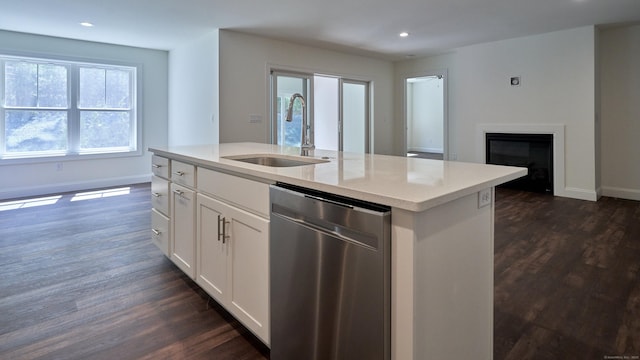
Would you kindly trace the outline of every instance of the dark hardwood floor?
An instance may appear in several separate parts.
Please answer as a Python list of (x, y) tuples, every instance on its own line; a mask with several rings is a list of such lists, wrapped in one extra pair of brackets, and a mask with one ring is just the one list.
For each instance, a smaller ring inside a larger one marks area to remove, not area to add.
[[(64, 194), (55, 204), (0, 211), (0, 359), (269, 359), (268, 349), (214, 302), (150, 243), (150, 187), (143, 184), (131, 187), (129, 194), (72, 202), (74, 194)], [(640, 354), (640, 202), (604, 198), (598, 202), (589, 202), (498, 188), (496, 210), (494, 359), (637, 359)]]
[(267, 359), (268, 351), (251, 334), (214, 302), (155, 248), (150, 241), (150, 185), (132, 185), (130, 194), (88, 200), (72, 201), (74, 194), (66, 194), (54, 204), (0, 212), (0, 359)]
[(583, 201), (499, 188), (496, 193), (494, 317), (494, 359), (640, 359), (640, 202), (608, 198), (595, 202)]

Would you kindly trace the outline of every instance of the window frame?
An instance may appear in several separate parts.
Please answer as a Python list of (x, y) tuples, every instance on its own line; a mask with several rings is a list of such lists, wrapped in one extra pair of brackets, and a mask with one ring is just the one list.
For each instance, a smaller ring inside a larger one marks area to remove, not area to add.
[[(0, 165), (37, 163), (73, 160), (102, 159), (111, 158), (141, 156), (143, 152), (142, 125), (142, 64), (93, 58), (89, 59), (57, 56), (45, 54), (38, 54), (16, 53), (0, 51)], [(80, 115), (82, 111), (114, 111), (109, 108), (79, 108), (80, 74), (80, 68), (92, 68), (125, 70), (130, 71), (130, 110), (124, 110), (116, 109), (115, 111), (122, 111), (130, 113), (130, 145), (128, 149), (116, 148), (109, 148), (84, 150), (80, 149)], [(52, 64), (65, 66), (67, 70), (67, 108), (49, 108), (5, 106), (5, 65), (5, 61), (24, 61), (39, 64)], [(67, 111), (67, 149), (62, 151), (48, 151), (10, 154), (6, 153), (5, 114), (7, 110), (21, 110), (44, 111)]]

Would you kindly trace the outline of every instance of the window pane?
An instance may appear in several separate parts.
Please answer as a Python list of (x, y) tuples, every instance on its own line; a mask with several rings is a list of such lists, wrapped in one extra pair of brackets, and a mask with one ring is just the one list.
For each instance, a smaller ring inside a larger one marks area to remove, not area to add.
[(106, 75), (106, 107), (114, 109), (128, 109), (130, 102), (129, 92), (130, 88), (130, 79), (129, 72), (116, 70), (107, 70)]
[(93, 108), (126, 109), (130, 109), (130, 72), (126, 71), (91, 68), (80, 68), (80, 84), (79, 107), (88, 109)]
[(22, 62), (15, 62), (9, 61), (5, 63), (5, 69), (6, 79), (5, 83), (6, 105), (18, 107), (36, 107), (67, 108), (67, 70), (64, 66), (47, 64), (37, 64)]
[(6, 152), (29, 152), (52, 151), (63, 151), (67, 149), (67, 115), (66, 111), (37, 111), (9, 110), (5, 112), (5, 128)]
[(19, 62), (7, 61), (5, 64), (5, 102), (6, 106), (34, 107), (37, 106), (37, 64), (33, 64), (24, 62)]
[(81, 68), (79, 72), (80, 76), (79, 103), (79, 108), (105, 108), (105, 69), (85, 68)]
[(130, 134), (131, 127), (130, 124), (130, 116), (128, 112), (102, 111), (82, 111), (80, 117), (80, 145), (81, 149), (91, 149), (108, 148), (125, 147), (129, 150), (131, 137)]
[(63, 108), (67, 108), (67, 70), (64, 66), (45, 64), (40, 64), (38, 67), (38, 107)]

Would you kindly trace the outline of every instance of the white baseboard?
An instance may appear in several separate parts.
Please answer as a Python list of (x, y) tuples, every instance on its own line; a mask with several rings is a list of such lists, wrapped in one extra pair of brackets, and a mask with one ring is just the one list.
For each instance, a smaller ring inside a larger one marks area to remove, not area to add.
[(560, 189), (559, 191), (555, 191), (553, 195), (564, 197), (572, 198), (581, 200), (596, 201), (598, 200), (598, 195), (597, 191), (577, 188), (566, 187), (564, 190)]
[(441, 148), (436, 148), (418, 147), (412, 147), (408, 150), (411, 151), (421, 152), (436, 153), (443, 153), (443, 149)]
[(640, 190), (636, 189), (630, 189), (614, 187), (610, 187), (602, 186), (602, 195), (604, 196), (640, 201)]
[(14, 188), (0, 191), (0, 200), (37, 196), (61, 193), (94, 189), (126, 185), (149, 182), (151, 181), (151, 174), (146, 175), (140, 175), (114, 178), (91, 180), (87, 181), (71, 182), (38, 186)]

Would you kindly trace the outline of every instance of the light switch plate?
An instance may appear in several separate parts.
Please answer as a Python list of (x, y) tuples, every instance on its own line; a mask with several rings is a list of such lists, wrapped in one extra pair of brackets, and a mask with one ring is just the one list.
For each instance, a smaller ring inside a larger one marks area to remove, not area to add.
[(490, 205), (492, 200), (492, 188), (488, 188), (478, 192), (478, 208), (481, 208)]

